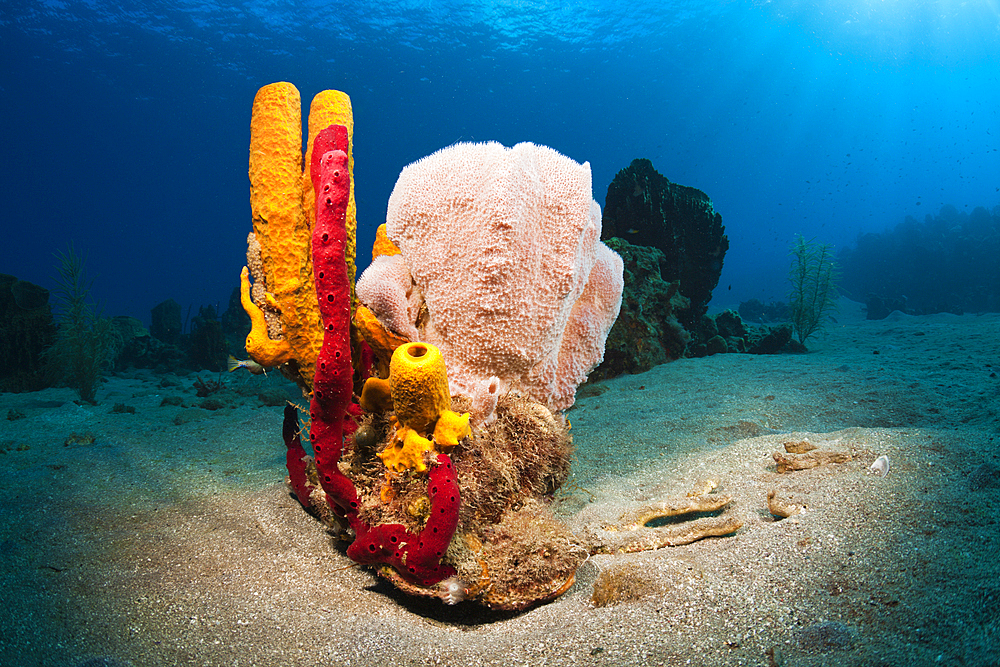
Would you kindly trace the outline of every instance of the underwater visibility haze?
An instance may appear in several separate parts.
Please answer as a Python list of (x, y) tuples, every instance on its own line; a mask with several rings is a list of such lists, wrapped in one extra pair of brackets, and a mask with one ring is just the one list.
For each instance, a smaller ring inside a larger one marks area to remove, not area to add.
[(995, 529), (1000, 487), (1000, 262), (1000, 3), (996, 0), (780, 0), (500, 2), (277, 2), (16, 0), (0, 6), (0, 419), (0, 665), (297, 665), (1000, 665), (1000, 536)]
[(276, 81), (292, 81), (306, 100), (327, 87), (349, 93), (355, 110), (359, 247), (368, 248), (402, 167), (456, 141), (535, 142), (592, 165), (594, 198), (603, 205), (608, 183), (635, 158), (648, 158), (668, 180), (705, 191), (723, 217), (732, 244), (715, 298), (727, 304), (784, 298), (788, 248), (797, 233), (845, 248), (861, 233), (884, 231), (911, 215), (920, 219), (949, 203), (961, 211), (1000, 205), (998, 10), (994, 1), (850, 2), (486, 3), (198, 3), (10, 2), (0, 9), (3, 195), (7, 238), (0, 255), (4, 272), (49, 287), (56, 270), (52, 253), (73, 241), (95, 276), (94, 292), (110, 315), (130, 315), (148, 322), (150, 308), (170, 297), (185, 307), (225, 303), (238, 278), (249, 213), (246, 171), (250, 104), (258, 87)]

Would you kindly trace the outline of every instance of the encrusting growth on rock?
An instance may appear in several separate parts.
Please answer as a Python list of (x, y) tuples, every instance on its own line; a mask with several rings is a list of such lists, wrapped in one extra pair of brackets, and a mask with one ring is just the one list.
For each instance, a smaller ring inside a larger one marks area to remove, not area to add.
[(777, 466), (777, 472), (782, 473), (813, 468), (826, 464), (843, 463), (850, 461), (852, 457), (850, 453), (841, 451), (815, 449), (802, 454), (775, 452), (773, 456)]
[[(728, 510), (733, 497), (726, 495), (716, 495), (710, 492), (716, 487), (710, 482), (702, 485), (691, 494), (644, 505), (624, 513), (616, 524), (603, 526), (599, 529), (589, 529), (587, 539), (591, 553), (631, 553), (687, 544), (709, 537), (730, 535), (742, 528), (743, 522)], [(715, 516), (703, 516), (689, 520), (652, 527), (646, 525), (658, 519), (717, 512), (723, 512)]]

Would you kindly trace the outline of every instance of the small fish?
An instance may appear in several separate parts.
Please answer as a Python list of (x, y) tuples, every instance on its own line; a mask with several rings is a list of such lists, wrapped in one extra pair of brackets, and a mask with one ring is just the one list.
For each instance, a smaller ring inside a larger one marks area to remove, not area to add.
[(230, 354), (227, 366), (230, 373), (240, 368), (244, 368), (254, 375), (266, 374), (266, 368), (251, 359), (249, 360), (239, 360)]

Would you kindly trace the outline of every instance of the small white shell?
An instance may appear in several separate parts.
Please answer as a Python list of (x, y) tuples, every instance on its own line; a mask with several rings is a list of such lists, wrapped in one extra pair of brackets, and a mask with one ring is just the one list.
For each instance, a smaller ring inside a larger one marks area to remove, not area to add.
[(467, 594), (464, 584), (458, 577), (453, 577), (443, 580), (439, 585), (439, 596), (447, 605), (455, 605), (462, 601), (466, 598)]
[(887, 456), (883, 455), (878, 457), (870, 467), (869, 470), (869, 474), (876, 474), (881, 477), (885, 477), (888, 473), (890, 469), (889, 461)]

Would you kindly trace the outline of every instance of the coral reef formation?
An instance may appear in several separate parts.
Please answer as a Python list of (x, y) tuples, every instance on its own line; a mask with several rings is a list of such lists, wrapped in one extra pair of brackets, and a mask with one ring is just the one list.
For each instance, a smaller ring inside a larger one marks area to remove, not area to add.
[[(248, 265), (242, 275), (241, 300), (253, 323), (246, 347), (255, 360), (273, 362), (292, 374), (310, 397), (308, 432), (312, 455), (306, 453), (296, 408), (286, 407), (283, 431), (290, 488), (302, 505), (332, 528), (349, 529), (353, 537), (346, 554), (357, 563), (369, 565), (405, 592), (453, 603), (471, 599), (498, 609), (523, 609), (561, 594), (573, 584), (576, 569), (589, 555), (572, 533), (549, 513), (546, 500), (567, 479), (571, 446), (568, 423), (561, 414), (527, 395), (531, 388), (553, 406), (571, 404), (576, 385), (600, 357), (604, 338), (617, 312), (621, 288), (621, 261), (598, 241), (600, 217), (589, 195), (589, 169), (540, 146), (498, 150), (502, 159), (491, 177), (501, 185), (499, 200), (508, 203), (507, 239), (493, 239), (494, 274), (476, 290), (460, 290), (480, 268), (477, 257), (455, 255), (454, 235), (421, 237), (414, 250), (401, 232), (398, 249), (383, 234), (375, 246), (376, 263), (394, 279), (365, 306), (353, 307), (353, 193), (348, 126), (334, 122), (312, 136), (306, 173), (313, 182), (309, 190), (296, 184), (290, 159), (269, 163), (276, 173), (284, 164), (285, 203), (277, 186), (251, 167), (255, 203), (255, 232), (248, 240)], [(290, 145), (293, 101), (288, 84), (262, 90), (255, 105), (254, 133)], [(430, 340), (399, 335), (399, 321), (413, 327), (407, 333), (423, 335), (429, 323), (450, 346), (457, 367), (478, 371), (461, 382), (450, 383), (452, 360)], [(487, 201), (466, 200), (462, 182), (470, 173), (434, 173), (431, 185), (449, 177), (454, 203), (487, 205), (480, 215), (492, 215)], [(453, 253), (432, 281), (406, 253), (410, 246), (412, 255)], [(292, 151), (255, 139), (251, 147), (252, 165), (257, 151), (290, 157)], [(307, 330), (306, 283), (313, 289), (314, 331)], [(525, 380), (529, 364), (548, 364), (547, 376)], [(517, 307), (526, 302), (531, 306), (516, 329)], [(394, 304), (399, 320), (376, 318), (387, 313), (386, 304)], [(414, 204), (403, 207), (426, 218), (429, 211)], [(311, 231), (311, 243), (301, 243), (302, 226)], [(303, 203), (307, 193), (316, 193), (313, 207)], [(530, 213), (543, 204), (547, 214), (537, 217)], [(309, 357), (313, 340), (320, 341), (315, 357)], [(496, 300), (513, 297), (504, 310)], [(526, 339), (512, 343), (505, 338), (517, 334)], [(468, 390), (452, 396), (456, 384)], [(509, 347), (495, 351), (497, 340)]]
[(628, 167), (619, 171), (608, 188), (604, 213), (602, 239), (617, 237), (626, 239), (634, 245), (651, 246), (661, 250), (660, 269), (661, 279), (667, 283), (679, 281), (679, 293), (689, 301), (689, 305), (676, 311), (676, 317), (690, 333), (696, 331), (711, 299), (712, 293), (718, 282), (729, 243), (721, 217), (714, 209), (709, 197), (698, 189), (673, 183), (656, 171), (649, 159), (635, 159)]
[(737, 311), (727, 310), (711, 316), (703, 316), (699, 341), (688, 344), (687, 356), (698, 357), (721, 353), (775, 354), (787, 349), (793, 333), (792, 325), (788, 322), (772, 326), (748, 326)]
[(388, 203), (386, 232), (402, 254), (377, 258), (359, 280), (358, 297), (388, 330), (411, 339), (417, 337), (442, 349), (453, 393), (470, 393), (484, 378), (497, 377), (505, 390), (519, 391), (559, 411), (573, 404), (576, 387), (602, 358), (605, 338), (619, 311), (623, 284), (621, 259), (599, 240), (601, 229), (600, 207), (592, 200), (590, 164), (579, 164), (547, 147), (522, 142), (510, 149), (494, 142), (483, 144), (461, 143), (447, 147), (404, 168)]
[[(706, 484), (684, 498), (637, 507), (614, 524), (577, 536), (553, 516), (547, 505), (568, 477), (572, 442), (563, 410), (573, 404), (576, 387), (599, 360), (622, 302), (623, 259), (600, 241), (600, 210), (591, 198), (590, 167), (534, 144), (457, 144), (405, 168), (392, 194), (387, 222), (376, 237), (372, 263), (357, 286), (358, 305), (353, 300), (353, 188), (349, 126), (335, 122), (313, 134), (307, 160), (311, 189), (296, 187), (291, 149), (282, 149), (283, 187), (250, 169), (252, 186), (267, 192), (254, 206), (256, 231), (248, 238), (248, 265), (242, 274), (240, 298), (253, 324), (246, 347), (257, 362), (276, 364), (297, 379), (310, 398), (308, 424), (301, 427), (296, 407), (285, 407), (283, 429), (289, 487), (301, 505), (350, 542), (346, 556), (372, 568), (402, 591), (452, 604), (468, 599), (500, 610), (521, 610), (559, 596), (574, 584), (577, 568), (593, 553), (626, 553), (735, 533), (743, 524), (729, 509), (732, 499)], [(255, 134), (280, 136), (290, 147), (293, 101), (288, 84), (262, 90), (255, 105)], [(657, 249), (633, 250), (626, 241), (614, 242), (631, 254), (630, 267), (658, 265)], [(661, 281), (652, 288), (672, 307), (687, 306), (677, 284)], [(738, 315), (719, 319), (717, 335), (743, 331)], [(307, 331), (310, 314), (306, 299), (314, 301), (316, 331)], [(689, 516), (692, 520), (653, 526), (662, 517)], [(269, 142), (253, 140), (252, 152), (269, 150)], [(302, 243), (303, 228), (310, 231), (311, 243)], [(311, 456), (301, 440), (308, 431)], [(302, 197), (315, 195), (312, 207)]]
[(759, 329), (726, 335), (726, 323), (707, 315), (707, 307), (719, 279), (729, 243), (721, 217), (714, 209), (711, 200), (700, 190), (671, 182), (655, 170), (649, 160), (637, 159), (618, 173), (608, 188), (602, 237), (624, 259), (626, 276), (622, 311), (608, 338), (605, 361), (591, 374), (591, 378), (609, 378), (620, 374), (641, 372), (661, 363), (683, 357), (703, 356), (725, 352), (773, 353), (782, 348), (787, 340), (784, 330)]
[(787, 304), (781, 301), (775, 302), (770, 302), (766, 304), (757, 299), (750, 299), (739, 304), (738, 311), (739, 315), (746, 321), (760, 323), (787, 322), (790, 318), (790, 313)]

